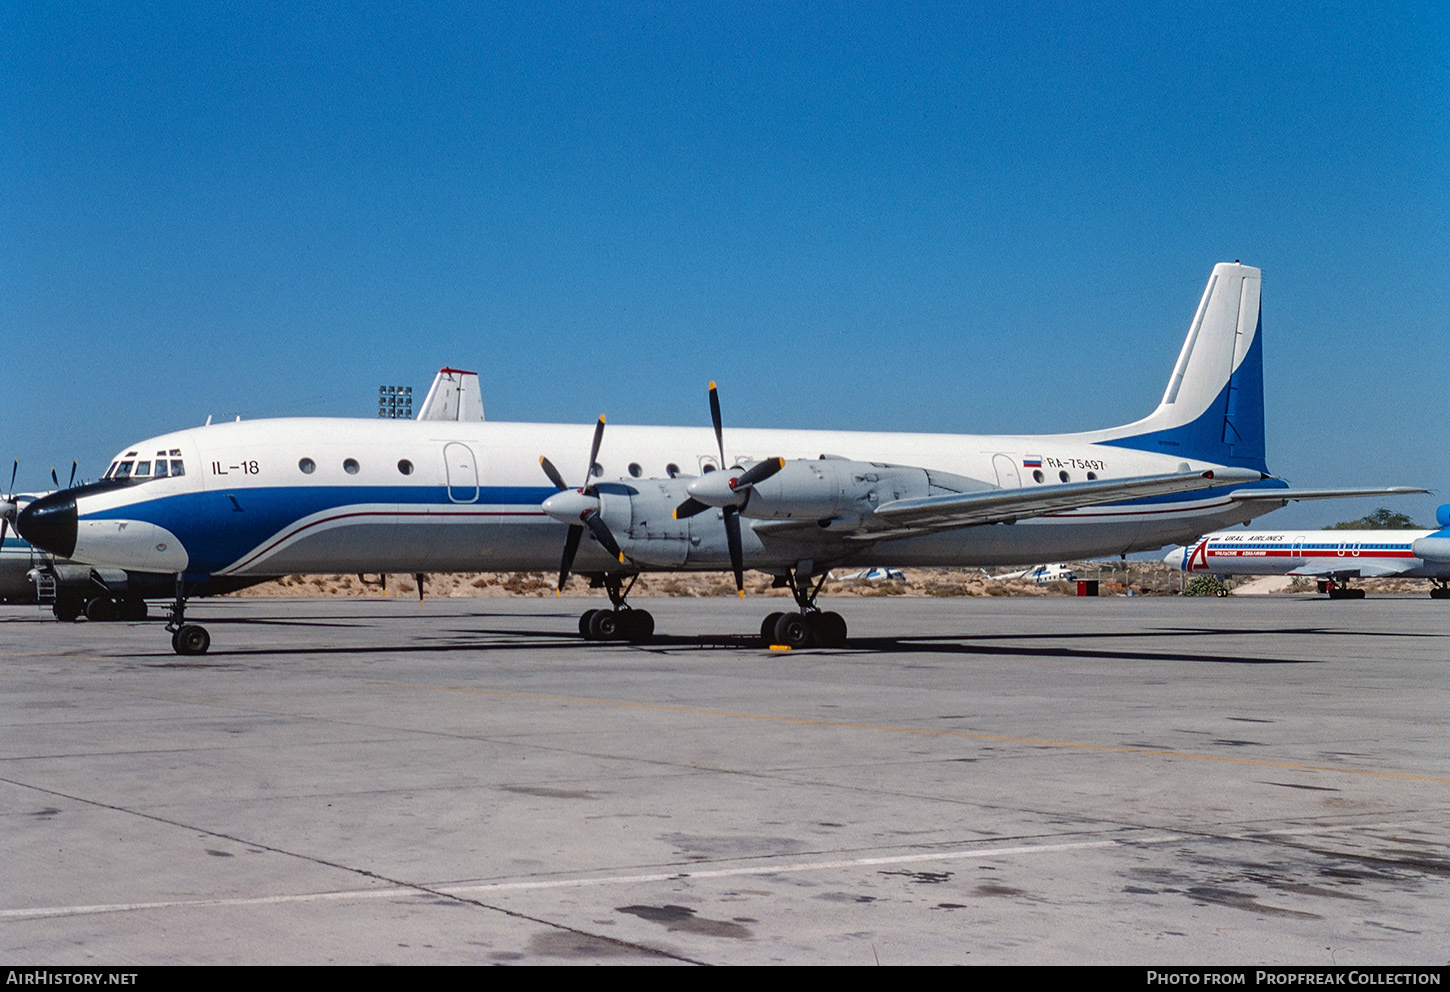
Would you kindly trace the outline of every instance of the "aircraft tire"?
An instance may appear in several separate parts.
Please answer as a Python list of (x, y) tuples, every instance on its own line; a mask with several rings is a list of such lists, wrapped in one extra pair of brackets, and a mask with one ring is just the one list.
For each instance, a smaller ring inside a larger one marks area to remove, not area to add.
[(88, 620), (96, 622), (109, 622), (117, 619), (119, 612), (116, 602), (108, 597), (98, 596), (87, 601), (84, 610), (85, 615)]
[(66, 598), (57, 600), (53, 607), (53, 612), (57, 619), (64, 622), (71, 622), (76, 620), (83, 614), (85, 603), (78, 599)]
[(148, 608), (144, 599), (130, 598), (121, 601), (119, 605), (119, 618), (126, 621), (143, 621), (148, 619)]
[(824, 612), (808, 616), (815, 642), (824, 647), (839, 648), (847, 646), (847, 626), (843, 617), (837, 612)]
[(776, 624), (784, 614), (780, 612), (771, 612), (762, 622), (760, 632), (761, 639), (764, 646), (768, 647), (775, 643), (775, 630)]
[(1435, 599), (1450, 599), (1450, 588), (1432, 588), (1430, 592), (1430, 598)]
[(590, 631), (591, 622), (594, 615), (600, 611), (596, 609), (590, 609), (581, 614), (578, 625), (580, 635), (587, 640), (594, 639)]
[(597, 610), (589, 620), (589, 635), (591, 640), (605, 641), (617, 639), (621, 633), (621, 624), (618, 612), (611, 610)]
[(774, 634), (774, 643), (794, 648), (810, 647), (814, 641), (811, 625), (803, 614), (797, 613), (787, 613), (781, 615), (776, 624)]
[(207, 653), (210, 643), (210, 637), (206, 629), (198, 625), (187, 624), (177, 629), (172, 636), (172, 642), (175, 653), (183, 655), (199, 655)]
[(632, 643), (638, 644), (647, 641), (652, 637), (654, 630), (654, 620), (651, 614), (644, 610), (633, 609), (621, 613), (625, 638)]

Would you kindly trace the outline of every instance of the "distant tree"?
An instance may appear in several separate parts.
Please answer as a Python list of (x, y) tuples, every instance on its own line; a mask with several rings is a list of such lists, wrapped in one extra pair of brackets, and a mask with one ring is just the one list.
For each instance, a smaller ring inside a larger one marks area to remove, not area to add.
[(1387, 530), (1422, 529), (1409, 516), (1380, 507), (1363, 518), (1331, 524), (1327, 529), (1334, 530)]

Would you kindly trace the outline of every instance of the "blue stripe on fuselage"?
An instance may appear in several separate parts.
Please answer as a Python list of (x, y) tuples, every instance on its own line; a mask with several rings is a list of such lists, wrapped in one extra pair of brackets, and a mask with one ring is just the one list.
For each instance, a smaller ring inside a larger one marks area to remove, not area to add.
[(550, 487), (481, 487), (477, 502), (459, 503), (449, 500), (447, 487), (397, 486), (245, 488), (227, 491), (190, 492), (136, 502), (84, 515), (84, 519), (117, 519), (145, 521), (167, 529), (181, 541), (189, 556), (188, 575), (194, 577), (209, 575), (241, 559), (297, 522), (318, 513), (363, 504), (392, 504), (415, 509), (430, 507), (460, 509), (527, 505), (536, 506), (557, 490)]

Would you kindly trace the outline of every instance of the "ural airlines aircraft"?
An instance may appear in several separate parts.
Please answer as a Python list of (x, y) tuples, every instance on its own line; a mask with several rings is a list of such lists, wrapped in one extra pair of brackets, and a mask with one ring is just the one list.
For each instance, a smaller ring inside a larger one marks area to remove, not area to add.
[(203, 653), (211, 640), (204, 628), (183, 622), (186, 599), (210, 582), (298, 573), (542, 570), (558, 565), (560, 589), (570, 570), (586, 574), (608, 591), (612, 609), (585, 612), (579, 626), (588, 639), (645, 639), (654, 632), (651, 615), (625, 603), (634, 578), (643, 571), (732, 570), (742, 596), (744, 568), (763, 570), (792, 591), (797, 610), (765, 618), (763, 639), (792, 646), (845, 643), (846, 622), (815, 604), (830, 567), (1011, 565), (1154, 549), (1277, 509), (1290, 500), (1388, 492), (1293, 489), (1268, 475), (1265, 459), (1259, 269), (1224, 262), (1212, 273), (1159, 406), (1146, 418), (1126, 426), (1064, 435), (996, 436), (746, 429), (725, 432), (713, 383), (710, 396), (714, 433), (702, 427), (613, 426), (605, 445), (603, 416), (592, 433), (571, 425), (503, 423), (479, 420), (284, 419), (226, 423), (172, 433), (126, 446), (99, 482), (46, 496), (18, 513), (18, 529), (34, 545), (81, 561), (175, 576), (176, 596), (168, 626), (179, 654)]
[(1165, 561), (1187, 572), (1221, 575), (1282, 575), (1312, 577), (1326, 581), (1330, 598), (1362, 598), (1365, 590), (1348, 588), (1346, 582), (1356, 578), (1383, 577), (1429, 578), (1436, 582), (1430, 597), (1450, 600), (1450, 503), (1437, 509), (1438, 530), (1388, 530), (1372, 531), (1338, 530), (1276, 532), (1234, 531), (1212, 534), (1191, 545), (1170, 552)]

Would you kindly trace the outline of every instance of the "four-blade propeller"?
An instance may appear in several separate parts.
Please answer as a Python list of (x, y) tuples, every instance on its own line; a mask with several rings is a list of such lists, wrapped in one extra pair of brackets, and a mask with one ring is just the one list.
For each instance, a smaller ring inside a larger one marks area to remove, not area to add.
[(720, 507), (726, 531), (727, 543), (738, 595), (744, 597), (743, 570), (743, 553), (739, 514), (745, 505), (754, 486), (776, 474), (786, 463), (781, 457), (768, 458), (742, 471), (738, 465), (727, 470), (723, 441), (723, 423), (716, 384), (712, 381), (709, 387), (709, 399), (713, 425), (720, 457), (721, 470), (704, 475), (687, 486), (689, 497), (674, 510), (675, 519), (685, 519), (712, 507)]
[(586, 527), (606, 551), (623, 563), (626, 559), (602, 518), (598, 490), (591, 482), (605, 426), (605, 417), (601, 415), (596, 426), (585, 476), (585, 486), (576, 489), (567, 485), (562, 476), (546, 456), (540, 456), (540, 463), (544, 472), (559, 492), (543, 501), (542, 506), (544, 512), (568, 526), (556, 593), (561, 593), (570, 572), (584, 531)]

